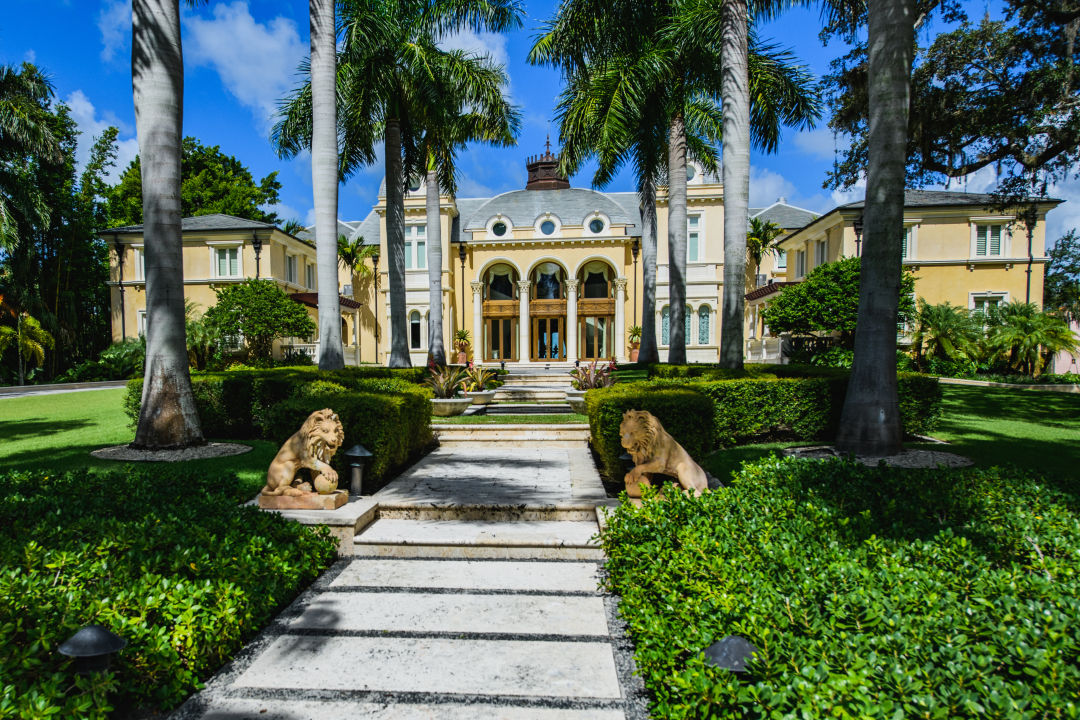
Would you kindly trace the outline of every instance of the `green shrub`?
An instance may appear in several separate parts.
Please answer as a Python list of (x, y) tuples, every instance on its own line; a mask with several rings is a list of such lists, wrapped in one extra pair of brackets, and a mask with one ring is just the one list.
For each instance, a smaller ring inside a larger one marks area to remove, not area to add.
[[(132, 717), (174, 707), (220, 667), (333, 560), (336, 543), (325, 530), (308, 528), (237, 503), (251, 495), (233, 476), (207, 477), (203, 474), (156, 468), (152, 471), (129, 469), (110, 473), (68, 472), (56, 476), (23, 472), (0, 474), (0, 678), (0, 717), (106, 718), (111, 705), (119, 716)], [(111, 670), (95, 679), (75, 675), (70, 660), (56, 652), (58, 645), (83, 625), (100, 622), (130, 641), (128, 647), (117, 655)]]
[(430, 429), (431, 405), (423, 392), (383, 393), (354, 391), (350, 392), (296, 397), (279, 403), (268, 409), (262, 420), (260, 436), (281, 444), (295, 432), (312, 412), (329, 407), (338, 414), (345, 432), (345, 441), (342, 449), (334, 457), (331, 464), (342, 478), (347, 478), (344, 451), (356, 443), (361, 444), (374, 454), (365, 468), (365, 476), (378, 481), (420, 453), (433, 440)]
[[(620, 610), (634, 640), (636, 664), (654, 700), (650, 715), (657, 718), (1009, 718), (1078, 717), (1080, 692), (1080, 514), (1076, 483), (1065, 494), (1019, 470), (909, 471), (852, 464), (769, 458), (743, 467), (727, 488), (696, 499), (675, 493), (665, 501), (619, 506), (602, 537), (610, 589), (620, 595)], [(712, 643), (731, 634), (744, 636), (760, 649), (747, 674), (738, 676), (705, 663), (701, 652)]]
[(624, 411), (632, 409), (649, 411), (660, 420), (665, 430), (695, 458), (699, 458), (715, 447), (712, 402), (698, 390), (696, 385), (689, 386), (655, 383), (619, 383), (607, 388), (589, 390), (585, 395), (586, 411), (589, 418), (592, 446), (599, 455), (604, 473), (609, 477), (621, 479), (624, 473), (619, 457), (625, 451), (621, 446), (619, 428)]

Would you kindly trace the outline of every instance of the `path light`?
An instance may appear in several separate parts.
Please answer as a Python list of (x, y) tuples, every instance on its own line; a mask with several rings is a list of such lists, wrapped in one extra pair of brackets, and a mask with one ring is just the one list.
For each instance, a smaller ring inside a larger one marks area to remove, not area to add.
[(63, 655), (75, 658), (73, 669), (80, 674), (88, 674), (106, 670), (109, 666), (112, 655), (126, 647), (129, 642), (101, 625), (93, 624), (82, 628), (59, 646), (58, 651)]
[(629, 453), (624, 451), (619, 457), (619, 461), (623, 464), (625, 471), (628, 472), (634, 468), (635, 464), (632, 458)]
[(861, 244), (864, 224), (863, 221), (863, 217), (861, 214), (853, 221), (853, 229), (856, 236), (855, 240), (856, 244), (856, 257), (861, 257)]
[(746, 663), (757, 654), (758, 649), (746, 639), (740, 636), (728, 636), (705, 649), (705, 660), (716, 667), (738, 673), (747, 673)]
[(344, 455), (351, 468), (350, 489), (350, 493), (354, 495), (363, 495), (363, 470), (368, 458), (374, 455), (360, 444), (356, 444), (344, 453)]

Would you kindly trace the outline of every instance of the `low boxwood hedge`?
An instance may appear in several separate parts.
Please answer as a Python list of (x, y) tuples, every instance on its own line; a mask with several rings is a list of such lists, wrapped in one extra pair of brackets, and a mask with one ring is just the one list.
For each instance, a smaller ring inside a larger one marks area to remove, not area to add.
[[(602, 536), (609, 588), (621, 596), (619, 607), (635, 642), (637, 665), (654, 700), (652, 718), (1039, 718), (1080, 716), (1080, 510), (1076, 483), (1064, 493), (1043, 480), (1016, 470), (916, 471), (865, 467), (853, 463), (768, 459), (744, 466), (727, 488), (696, 499), (673, 493), (667, 500), (618, 507)], [(736, 675), (704, 662), (702, 650), (727, 635), (743, 635), (760, 650), (745, 675)]]
[(649, 411), (659, 419), (667, 432), (695, 458), (701, 457), (715, 447), (712, 401), (700, 392), (696, 386), (675, 386), (643, 382), (639, 383), (618, 383), (607, 388), (590, 390), (585, 395), (586, 409), (589, 419), (592, 446), (599, 455), (604, 473), (610, 478), (621, 479), (624, 471), (618, 458), (625, 451), (621, 446), (619, 429), (624, 411), (632, 409)]
[[(424, 368), (394, 370), (376, 367), (350, 367), (337, 371), (320, 371), (316, 368), (298, 367), (232, 371), (192, 374), (192, 387), (204, 434), (207, 438), (240, 440), (257, 437), (281, 443), (297, 430), (310, 412), (327, 406), (338, 412), (346, 432), (346, 449), (358, 441), (374, 453), (365, 470), (373, 480), (378, 480), (416, 455), (431, 442), (429, 390), (413, 381), (427, 375)], [(124, 402), (126, 411), (133, 424), (137, 421), (141, 400), (143, 379), (137, 378), (129, 381)], [(342, 472), (344, 468), (343, 452), (334, 458), (334, 467)]]
[[(234, 476), (214, 476), (157, 468), (152, 471), (130, 469), (104, 473), (75, 471), (58, 474), (15, 472), (0, 474), (0, 679), (0, 718), (105, 718), (113, 708), (120, 717), (140, 717), (178, 705), (333, 561), (336, 544), (325, 530), (308, 528), (238, 503), (251, 495)], [(94, 677), (79, 677), (56, 648), (76, 630), (89, 623), (103, 624), (129, 641), (108, 673)]]

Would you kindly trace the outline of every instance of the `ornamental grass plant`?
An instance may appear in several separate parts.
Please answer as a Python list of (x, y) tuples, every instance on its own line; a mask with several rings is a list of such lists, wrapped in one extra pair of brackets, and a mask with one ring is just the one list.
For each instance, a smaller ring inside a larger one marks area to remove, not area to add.
[[(726, 488), (695, 499), (674, 493), (664, 501), (646, 500), (641, 508), (624, 503), (612, 515), (601, 542), (608, 557), (606, 586), (621, 596), (620, 609), (636, 645), (635, 659), (653, 699), (652, 718), (1021, 718), (1078, 717), (1080, 705), (1080, 482), (1054, 482), (1017, 470), (908, 470), (867, 467), (850, 462), (768, 458), (743, 465)], [(737, 675), (705, 663), (702, 650), (727, 635), (742, 635), (760, 649), (746, 674)]]

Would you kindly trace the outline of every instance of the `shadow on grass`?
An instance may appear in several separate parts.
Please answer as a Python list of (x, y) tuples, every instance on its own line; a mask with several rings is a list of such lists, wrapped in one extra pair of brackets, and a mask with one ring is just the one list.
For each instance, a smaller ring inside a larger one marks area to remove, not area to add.
[(973, 416), (990, 421), (1029, 423), (1042, 426), (1080, 431), (1080, 395), (1022, 390), (1006, 390), (989, 388), (956, 386), (944, 386), (944, 416), (939, 430), (946, 432), (954, 430), (962, 432), (968, 427), (963, 419)]
[(93, 421), (86, 419), (57, 420), (40, 417), (7, 421), (0, 421), (0, 442), (10, 442), (55, 435), (70, 431), (79, 430), (94, 425)]

